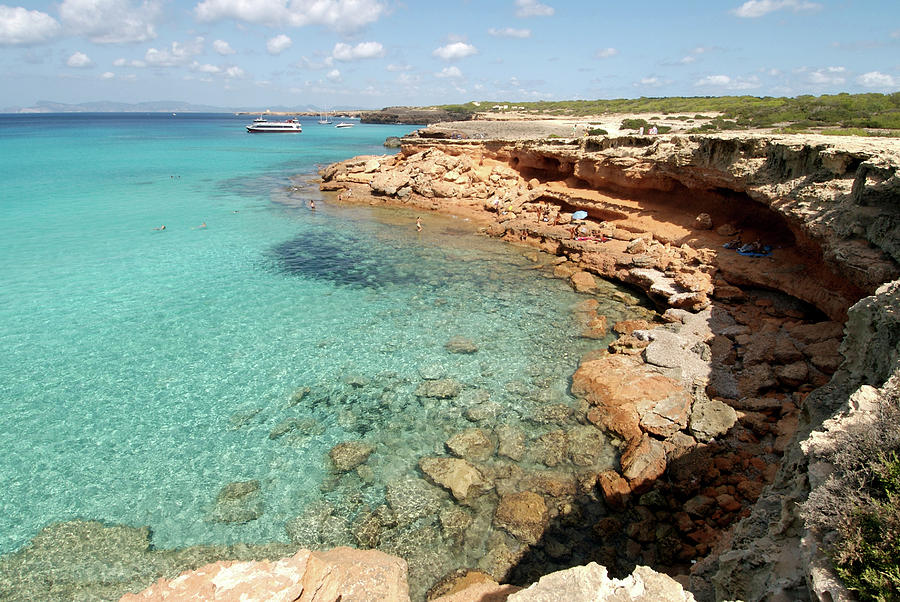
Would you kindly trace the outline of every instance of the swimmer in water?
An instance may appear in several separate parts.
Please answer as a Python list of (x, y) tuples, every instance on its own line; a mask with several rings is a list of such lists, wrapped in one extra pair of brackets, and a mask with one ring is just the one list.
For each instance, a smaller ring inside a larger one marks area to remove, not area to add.
[(421, 232), (423, 228), (421, 220), (421, 217), (417, 217), (416, 222), (416, 228), (418, 232)]
[(316, 209), (315, 202), (314, 200), (310, 200), (309, 203), (309, 209), (313, 211)]
[(164, 231), (166, 228), (166, 226), (164, 225), (159, 226), (161, 227), (153, 228), (154, 231)]

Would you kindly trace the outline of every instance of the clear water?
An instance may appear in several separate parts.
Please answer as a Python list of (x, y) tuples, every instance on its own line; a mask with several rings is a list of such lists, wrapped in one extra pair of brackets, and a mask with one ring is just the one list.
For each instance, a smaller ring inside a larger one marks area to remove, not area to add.
[[(572, 402), (566, 388), (581, 353), (602, 344), (577, 338), (570, 308), (581, 299), (565, 284), (536, 269), (524, 250), (471, 234), (467, 223), (428, 215), (424, 233), (416, 234), (413, 214), (336, 206), (320, 198), (317, 212), (302, 204), (320, 193), (292, 176), (315, 173), (318, 166), (357, 154), (384, 154), (383, 139), (411, 131), (411, 127), (362, 125), (342, 130), (306, 121), (300, 135), (248, 135), (242, 127), (251, 118), (217, 115), (62, 115), (58, 116), (0, 116), (0, 224), (0, 517), (0, 554), (17, 549), (46, 524), (78, 517), (152, 527), (157, 548), (207, 543), (286, 541), (285, 522), (322, 497), (329, 474), (328, 450), (343, 440), (366, 438), (379, 446), (369, 462), (377, 482), (363, 494), (372, 507), (383, 501), (384, 482), (415, 473), (418, 457), (441, 451), (448, 436), (471, 424), (460, 415), (475, 391), (489, 397), (517, 420), (539, 402)], [(259, 479), (265, 514), (245, 524), (211, 522), (208, 517), (219, 490), (228, 482)], [(459, 398), (447, 401), (423, 400), (414, 395), (425, 373), (455, 378), (465, 387)], [(316, 420), (308, 433), (270, 439), (272, 429), (290, 417)], [(481, 348), (473, 355), (448, 354), (443, 345), (453, 336), (466, 336)], [(303, 403), (290, 407), (291, 393), (305, 386), (312, 391)]]

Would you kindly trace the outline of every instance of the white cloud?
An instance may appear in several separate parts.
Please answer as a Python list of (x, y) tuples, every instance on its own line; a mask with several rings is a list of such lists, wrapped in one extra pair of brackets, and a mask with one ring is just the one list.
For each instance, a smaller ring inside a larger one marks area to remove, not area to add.
[(747, 90), (757, 88), (760, 86), (759, 80), (755, 75), (747, 78), (732, 78), (726, 75), (719, 75), (713, 75), (705, 77), (695, 83), (695, 87), (715, 87), (724, 88), (730, 90)]
[(652, 77), (647, 77), (641, 79), (637, 85), (649, 87), (660, 87), (666, 84), (656, 76)]
[(439, 72), (435, 73), (435, 77), (442, 78), (448, 78), (452, 79), (457, 78), (461, 78), (464, 76), (458, 67), (454, 66), (446, 67)]
[(726, 86), (731, 83), (731, 78), (726, 75), (712, 75), (703, 78), (695, 83), (696, 86)]
[(748, 0), (732, 12), (737, 16), (743, 18), (755, 18), (760, 17), (772, 12), (786, 9), (795, 12), (818, 10), (823, 6), (814, 2), (810, 2), (806, 0)]
[(619, 54), (618, 50), (612, 47), (608, 48), (601, 49), (596, 52), (596, 58), (609, 58), (615, 56)]
[(299, 27), (310, 25), (321, 25), (337, 31), (353, 31), (378, 20), (385, 12), (385, 7), (379, 0), (202, 0), (194, 9), (196, 17), (202, 21), (213, 21), (225, 19), (232, 19), (278, 27), (288, 26)]
[(846, 80), (843, 75), (846, 70), (844, 67), (829, 67), (825, 69), (821, 69), (811, 72), (809, 76), (810, 83), (824, 85), (835, 85), (844, 84)]
[(106, 71), (108, 72), (101, 73), (100, 78), (106, 80), (110, 80), (115, 78), (115, 73)]
[(503, 29), (491, 28), (487, 32), (492, 36), (496, 37), (515, 38), (523, 39), (531, 37), (531, 29), (519, 29), (508, 27)]
[(244, 70), (237, 66), (233, 66), (226, 69), (225, 74), (226, 78), (234, 79), (241, 78), (245, 77), (245, 73)]
[(93, 66), (93, 63), (89, 57), (85, 54), (81, 52), (75, 52), (67, 59), (66, 64), (68, 67), (77, 68), (85, 68)]
[(432, 54), (445, 60), (454, 60), (477, 54), (477, 49), (472, 45), (462, 42), (456, 42), (437, 48)]
[(136, 60), (129, 60), (122, 58), (117, 58), (113, 63), (114, 66), (119, 67), (124, 67), (128, 66), (138, 68), (143, 68), (147, 66), (146, 61)]
[(267, 52), (272, 55), (279, 55), (289, 48), (292, 44), (291, 38), (284, 34), (281, 34), (269, 39), (266, 44)]
[(516, 17), (547, 16), (552, 16), (555, 11), (552, 7), (540, 3), (536, 0), (516, 0), (515, 4), (517, 8), (516, 13)]
[(873, 71), (863, 74), (857, 78), (857, 82), (861, 85), (870, 88), (889, 88), (900, 87), (900, 79), (877, 71)]
[(161, 50), (154, 48), (150, 48), (146, 51), (145, 58), (146, 63), (153, 66), (162, 67), (172, 67), (186, 64), (195, 56), (202, 53), (203, 49), (203, 38), (199, 37), (192, 41), (182, 44), (175, 42), (172, 43), (170, 48)]
[(337, 69), (331, 69), (326, 75), (327, 79), (333, 82), (337, 82), (341, 81), (341, 72)]
[(228, 42), (221, 40), (215, 40), (212, 45), (215, 52), (220, 55), (225, 56), (235, 54), (236, 51), (233, 50)]
[(690, 64), (696, 62), (696, 57), (692, 55), (688, 55), (679, 60), (678, 62), (682, 64)]
[(161, 15), (161, 3), (157, 0), (144, 0), (137, 6), (133, 6), (131, 0), (64, 0), (58, 9), (62, 22), (71, 33), (84, 36), (96, 43), (127, 43), (148, 41), (156, 38), (155, 24)]
[(202, 73), (209, 74), (215, 74), (221, 72), (221, 68), (217, 66), (210, 64), (202, 64), (196, 61), (195, 61), (190, 66), (191, 70)]
[(57, 35), (61, 28), (60, 24), (48, 14), (34, 10), (30, 11), (21, 7), (11, 7), (4, 5), (0, 5), (0, 45), (25, 45), (36, 44), (47, 41)]
[(412, 68), (412, 66), (403, 64), (389, 64), (386, 68), (387, 71), (392, 72), (401, 72), (410, 71)]
[(385, 52), (381, 43), (375, 42), (363, 42), (353, 46), (343, 43), (336, 43), (332, 52), (332, 58), (336, 60), (345, 62), (355, 60), (377, 58), (384, 56)]

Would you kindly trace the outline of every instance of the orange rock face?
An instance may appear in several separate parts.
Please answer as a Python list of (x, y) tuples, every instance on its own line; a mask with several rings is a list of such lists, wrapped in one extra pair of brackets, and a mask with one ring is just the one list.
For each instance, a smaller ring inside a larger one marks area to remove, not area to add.
[(254, 602), (304, 602), (316, 600), (369, 601), (409, 601), (406, 562), (400, 558), (375, 550), (359, 550), (343, 547), (323, 552), (299, 551), (295, 556), (276, 561), (250, 562), (217, 562), (183, 574), (172, 580), (162, 579), (141, 593), (124, 595), (119, 602), (134, 602), (188, 600), (204, 600)]

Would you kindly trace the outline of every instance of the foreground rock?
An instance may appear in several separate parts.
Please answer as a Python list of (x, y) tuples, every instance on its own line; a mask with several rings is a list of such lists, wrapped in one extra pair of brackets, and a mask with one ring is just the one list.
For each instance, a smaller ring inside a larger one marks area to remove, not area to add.
[(324, 600), (401, 602), (409, 599), (406, 577), (406, 564), (402, 559), (374, 550), (357, 550), (350, 548), (338, 548), (323, 552), (300, 551), (292, 557), (270, 562), (220, 562), (208, 565), (170, 580), (162, 579), (141, 593), (125, 595), (121, 602), (177, 600), (239, 600), (243, 602), (299, 602)]

